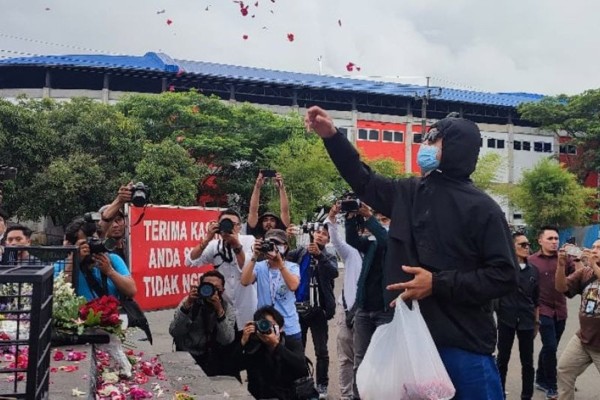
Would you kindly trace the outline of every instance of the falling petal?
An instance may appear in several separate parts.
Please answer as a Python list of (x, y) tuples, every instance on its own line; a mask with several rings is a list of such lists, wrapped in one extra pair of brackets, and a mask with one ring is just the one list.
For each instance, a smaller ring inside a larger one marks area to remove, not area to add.
[(355, 64), (351, 62), (349, 62), (346, 66), (346, 68), (348, 72), (352, 72), (355, 66)]
[(241, 37), (245, 40), (247, 40), (248, 39), (248, 35), (245, 34)]
[(166, 21), (167, 25), (170, 25), (174, 22), (170, 19), (167, 19)]
[(342, 23), (341, 19), (338, 19), (338, 24), (341, 28), (342, 25)]
[(294, 34), (293, 33), (289, 33), (288, 32), (287, 37), (290, 42), (293, 42), (295, 38)]

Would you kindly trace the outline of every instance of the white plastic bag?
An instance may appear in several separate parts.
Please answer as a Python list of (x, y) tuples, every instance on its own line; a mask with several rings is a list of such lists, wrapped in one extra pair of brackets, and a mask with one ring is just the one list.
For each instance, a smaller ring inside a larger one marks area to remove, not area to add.
[(356, 382), (361, 400), (448, 400), (454, 397), (455, 389), (446, 371), (430, 333), (420, 312), (418, 302), (414, 301), (411, 311), (404, 301), (398, 297), (393, 321), (388, 324), (378, 327), (374, 333), (364, 358), (357, 371)]

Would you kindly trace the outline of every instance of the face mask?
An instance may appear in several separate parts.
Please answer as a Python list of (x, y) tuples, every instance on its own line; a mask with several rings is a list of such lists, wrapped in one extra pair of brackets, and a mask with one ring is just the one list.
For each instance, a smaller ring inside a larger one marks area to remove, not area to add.
[(436, 158), (438, 151), (439, 151), (437, 147), (429, 145), (421, 145), (418, 152), (417, 157), (417, 162), (423, 173), (427, 173), (432, 171), (438, 168), (440, 164), (440, 160)]
[(284, 245), (278, 245), (276, 246), (280, 254), (285, 254), (286, 248)]

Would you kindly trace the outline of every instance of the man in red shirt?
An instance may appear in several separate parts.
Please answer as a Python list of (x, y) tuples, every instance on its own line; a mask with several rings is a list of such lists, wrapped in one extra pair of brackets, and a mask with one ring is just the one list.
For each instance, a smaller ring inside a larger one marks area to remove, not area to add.
[(528, 262), (537, 268), (539, 273), (539, 331), (542, 342), (542, 348), (539, 354), (536, 376), (536, 388), (546, 392), (546, 399), (557, 399), (557, 348), (565, 327), (567, 316), (566, 296), (555, 289), (555, 279), (558, 261), (559, 234), (557, 228), (550, 226), (544, 226), (538, 232), (538, 242), (541, 250), (529, 257)]
[[(570, 341), (561, 356), (558, 365), (558, 378), (559, 400), (573, 400), (575, 395), (575, 382), (578, 376), (586, 370), (589, 365), (593, 363), (600, 373), (600, 246), (600, 239), (594, 242), (591, 252), (586, 250), (587, 263), (565, 278), (566, 255), (562, 249), (559, 253), (559, 260), (556, 275), (556, 290), (567, 294), (570, 298), (580, 294), (581, 302), (579, 313), (580, 329)], [(586, 260), (575, 259), (576, 264)]]

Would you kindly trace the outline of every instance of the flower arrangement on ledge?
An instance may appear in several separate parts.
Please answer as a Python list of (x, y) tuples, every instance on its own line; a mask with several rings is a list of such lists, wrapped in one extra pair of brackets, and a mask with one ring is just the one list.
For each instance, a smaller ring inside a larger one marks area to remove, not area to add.
[(70, 283), (65, 280), (62, 273), (54, 280), (54, 297), (52, 317), (55, 331), (63, 335), (82, 335), (88, 330), (95, 328), (100, 329), (110, 334), (113, 334), (123, 340), (125, 336), (122, 326), (122, 322), (119, 315), (119, 301), (113, 296), (103, 296), (87, 302), (85, 298), (81, 296), (77, 296)]

